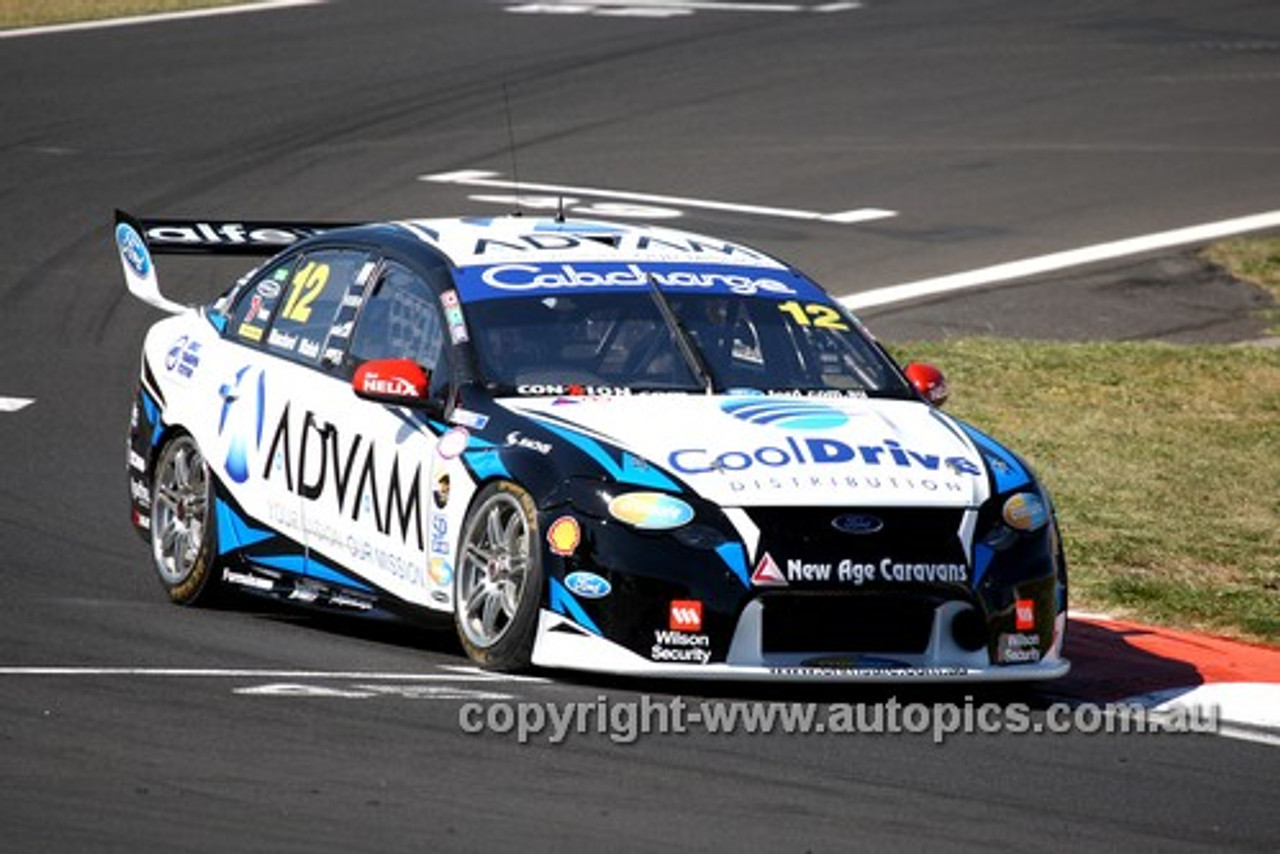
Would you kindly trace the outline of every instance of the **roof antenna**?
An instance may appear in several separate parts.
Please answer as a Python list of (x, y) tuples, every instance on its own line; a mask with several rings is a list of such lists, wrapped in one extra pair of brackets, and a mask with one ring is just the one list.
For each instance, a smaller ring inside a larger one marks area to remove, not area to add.
[(514, 216), (521, 216), (523, 212), (521, 200), (521, 193), (516, 152), (516, 147), (507, 82), (503, 80), (502, 89), (504, 100), (504, 108), (509, 140), (509, 147), (515, 196), (515, 205)]
[(555, 219), (556, 223), (565, 223), (564, 195), (558, 195), (557, 213)]

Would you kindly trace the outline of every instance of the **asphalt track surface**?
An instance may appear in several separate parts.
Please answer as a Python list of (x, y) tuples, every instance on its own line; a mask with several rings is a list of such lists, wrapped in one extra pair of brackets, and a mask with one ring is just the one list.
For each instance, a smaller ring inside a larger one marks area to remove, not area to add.
[[(110, 240), (112, 208), (158, 216), (348, 219), (501, 211), (480, 189), (418, 178), (471, 169), (542, 183), (823, 212), (879, 207), (897, 215), (851, 225), (690, 206), (674, 224), (745, 240), (792, 259), (840, 294), (1275, 208), (1280, 192), (1280, 9), (1270, 2), (872, 2), (825, 12), (704, 9), (676, 17), (513, 11), (500, 1), (341, 3), (255, 14), (0, 41), (0, 208), (0, 397), (36, 401), (0, 417), (0, 845), (4, 851), (701, 850), (1277, 850), (1280, 767), (1274, 747), (1204, 735), (958, 735), (937, 746), (928, 735), (650, 735), (626, 746), (593, 732), (556, 744), (460, 731), (459, 711), (467, 701), (621, 702), (638, 696), (860, 702), (1051, 703), (1051, 690), (746, 689), (642, 684), (551, 675), (546, 681), (487, 679), (469, 671), (451, 634), (332, 620), (247, 605), (203, 612), (166, 605), (127, 520), (123, 440), (140, 339), (157, 314), (125, 295)], [(896, 336), (981, 331), (1087, 337), (1248, 337), (1250, 295), (1229, 283), (1194, 317), (1166, 291), (1119, 286), (1153, 270), (1124, 264), (919, 306), (871, 312), (872, 327)], [(220, 290), (237, 270), (222, 262), (165, 266), (170, 296), (197, 302)], [(581, 195), (569, 207), (591, 211), (609, 198)], [(1191, 264), (1183, 254), (1134, 265)]]

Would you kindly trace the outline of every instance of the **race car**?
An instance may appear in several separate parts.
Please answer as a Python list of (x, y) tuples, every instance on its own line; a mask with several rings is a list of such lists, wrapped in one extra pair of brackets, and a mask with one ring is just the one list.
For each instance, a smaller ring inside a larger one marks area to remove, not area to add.
[[(466, 655), (484, 667), (508, 671), (536, 667), (689, 679), (861, 681), (1037, 680), (1063, 676), (1068, 577), (1052, 502), (1024, 460), (988, 436), (940, 410), (946, 382), (930, 365), (898, 365), (853, 314), (795, 267), (748, 245), (673, 229), (556, 217), (439, 218), (364, 224), (142, 220), (120, 212), (114, 232), (128, 288), (169, 314), (146, 333), (127, 443), (132, 523), (150, 548), (152, 567), (173, 602), (199, 605), (232, 589), (320, 608), (454, 623)], [(258, 254), (267, 259), (206, 305), (186, 307), (162, 295), (153, 256), (165, 252)]]

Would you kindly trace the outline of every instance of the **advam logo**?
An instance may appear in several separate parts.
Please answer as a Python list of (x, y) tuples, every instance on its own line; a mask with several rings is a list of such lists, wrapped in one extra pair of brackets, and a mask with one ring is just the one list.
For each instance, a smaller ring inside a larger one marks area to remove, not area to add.
[(791, 430), (824, 430), (838, 428), (848, 423), (849, 415), (823, 403), (800, 399), (751, 397), (726, 400), (721, 406), (722, 411), (738, 419), (752, 424), (773, 426)]
[[(218, 428), (219, 436), (229, 434), (229, 444), (223, 467), (230, 479), (236, 483), (244, 483), (250, 475), (249, 444), (251, 440), (255, 451), (261, 447), (265, 401), (265, 379), (261, 370), (255, 370), (250, 366), (245, 366), (238, 371), (231, 382), (222, 385), (219, 390), (223, 403)], [(250, 398), (243, 406), (235, 404), (246, 397)]]

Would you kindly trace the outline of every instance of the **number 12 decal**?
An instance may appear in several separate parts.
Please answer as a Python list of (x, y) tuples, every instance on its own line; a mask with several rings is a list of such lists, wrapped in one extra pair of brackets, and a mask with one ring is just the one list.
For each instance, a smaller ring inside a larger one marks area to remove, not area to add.
[(789, 315), (799, 325), (841, 331), (846, 331), (850, 328), (838, 311), (833, 307), (825, 304), (815, 303), (802, 304), (794, 299), (779, 304), (779, 310)]
[(282, 313), (284, 318), (300, 323), (308, 322), (311, 312), (311, 305), (322, 292), (329, 278), (330, 268), (328, 264), (308, 261), (293, 277), (288, 298)]

